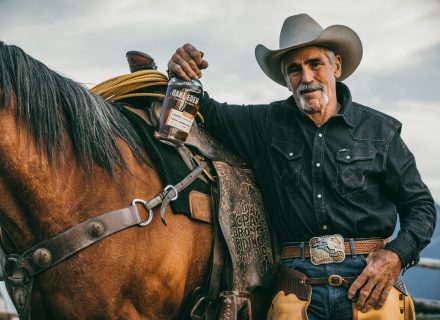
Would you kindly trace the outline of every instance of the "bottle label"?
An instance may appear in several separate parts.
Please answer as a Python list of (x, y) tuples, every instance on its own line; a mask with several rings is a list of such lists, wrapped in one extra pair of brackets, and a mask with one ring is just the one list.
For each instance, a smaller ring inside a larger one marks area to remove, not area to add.
[(171, 93), (171, 97), (172, 95), (176, 100), (180, 102), (181, 103), (177, 103), (176, 107), (179, 108), (184, 108), (186, 103), (187, 104), (195, 106), (199, 104), (199, 98), (186, 90), (183, 90), (173, 89)]
[(190, 130), (194, 120), (194, 116), (192, 114), (174, 109), (170, 109), (170, 114), (169, 112), (168, 118), (166, 122), (167, 125), (174, 127), (188, 134)]

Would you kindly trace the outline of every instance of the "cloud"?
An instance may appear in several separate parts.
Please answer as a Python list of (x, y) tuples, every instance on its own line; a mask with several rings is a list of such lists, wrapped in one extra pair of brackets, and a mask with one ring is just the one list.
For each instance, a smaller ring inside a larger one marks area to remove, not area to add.
[(345, 82), (350, 86), (355, 100), (396, 116), (404, 124), (403, 136), (415, 154), (423, 177), (433, 189), (437, 199), (440, 199), (440, 172), (432, 159), (439, 159), (438, 148), (429, 145), (440, 121), (439, 59), (440, 51), (440, 3), (436, 0), (424, 0), (422, 4), (412, 0), (374, 0), (358, 2), (354, 6), (352, 0), (326, 1), (302, 1), (280, 0), (275, 2), (267, 0), (180, 1), (174, 0), (163, 1), (147, 0), (103, 1), (43, 0), (0, 1), (0, 39), (20, 46), (27, 52), (53, 69), (90, 86), (111, 77), (128, 72), (124, 53), (129, 50), (145, 51), (155, 57), (160, 70), (165, 71), (168, 60), (177, 47), (189, 41), (204, 51), (210, 66), (202, 78), (206, 90), (216, 99), (235, 103), (265, 103), (286, 98), (290, 93), (285, 88), (274, 83), (261, 72), (254, 58), (254, 47), (260, 43), (270, 48), (277, 48), (279, 32), (283, 21), (288, 15), (307, 12), (323, 26), (342, 24), (349, 26), (361, 36), (364, 49), (363, 60), (357, 71)]

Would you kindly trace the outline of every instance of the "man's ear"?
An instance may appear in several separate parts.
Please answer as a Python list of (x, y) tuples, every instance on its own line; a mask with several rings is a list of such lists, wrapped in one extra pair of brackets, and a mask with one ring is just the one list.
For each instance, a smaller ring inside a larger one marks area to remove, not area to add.
[(340, 78), (342, 73), (342, 59), (340, 55), (335, 55), (334, 66), (334, 75), (336, 80)]
[(288, 75), (282, 70), (282, 73), (284, 77), (284, 79), (286, 83), (286, 85), (289, 91), (293, 92), (293, 90), (290, 82), (289, 79)]
[(293, 92), (290, 81), (289, 82), (286, 76), (285, 78), (287, 87), (290, 92)]
[(287, 87), (289, 91), (293, 92), (291, 86), (290, 82), (288, 78), (287, 72), (285, 72), (285, 69), (284, 62), (285, 61), (281, 60), (280, 66), (282, 74), (286, 83)]

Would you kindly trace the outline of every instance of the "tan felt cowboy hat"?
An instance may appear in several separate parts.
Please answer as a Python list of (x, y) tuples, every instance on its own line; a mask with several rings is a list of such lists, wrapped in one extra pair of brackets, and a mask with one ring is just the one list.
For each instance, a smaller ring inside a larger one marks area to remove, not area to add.
[(286, 82), (281, 70), (281, 59), (284, 54), (291, 50), (307, 46), (321, 46), (329, 49), (342, 57), (342, 73), (338, 81), (342, 81), (352, 74), (359, 64), (362, 57), (362, 44), (357, 34), (351, 29), (342, 25), (334, 25), (324, 29), (313, 19), (308, 14), (300, 14), (289, 17), (285, 20), (281, 30), (279, 44), (280, 49), (274, 50), (270, 50), (260, 44), (256, 46), (255, 54), (258, 64), (267, 76), (281, 85), (286, 86)]

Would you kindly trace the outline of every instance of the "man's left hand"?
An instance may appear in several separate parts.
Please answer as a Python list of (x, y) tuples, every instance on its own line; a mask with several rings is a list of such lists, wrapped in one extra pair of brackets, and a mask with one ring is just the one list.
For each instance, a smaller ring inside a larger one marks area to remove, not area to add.
[(367, 265), (362, 272), (352, 284), (348, 292), (348, 297), (351, 301), (359, 290), (359, 293), (357, 303), (357, 308), (363, 312), (366, 312), (373, 307), (377, 309), (381, 308), (384, 304), (392, 287), (398, 278), (402, 267), (399, 256), (393, 251), (383, 249), (369, 254), (366, 260), (367, 261)]

